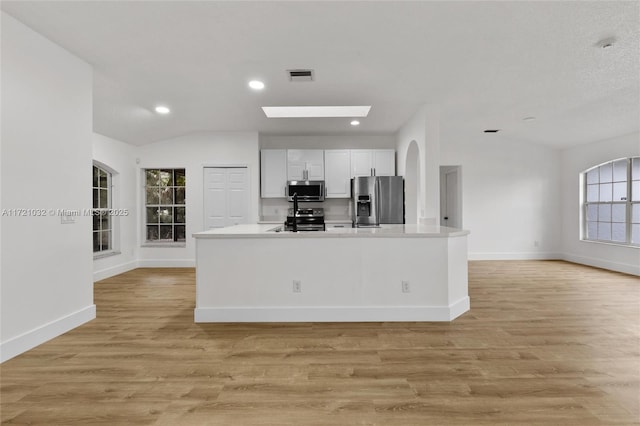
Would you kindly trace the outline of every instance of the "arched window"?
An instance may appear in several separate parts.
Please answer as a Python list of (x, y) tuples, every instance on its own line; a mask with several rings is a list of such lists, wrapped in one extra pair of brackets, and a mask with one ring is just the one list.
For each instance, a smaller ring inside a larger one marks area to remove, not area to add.
[(110, 211), (112, 204), (112, 192), (111, 187), (112, 174), (108, 171), (94, 164), (93, 167), (93, 209), (92, 213), (93, 225), (93, 250), (94, 254), (108, 252), (113, 250), (112, 244), (113, 238), (113, 223)]
[(591, 168), (584, 172), (583, 201), (583, 236), (584, 240), (626, 245), (640, 246), (640, 157), (634, 157), (610, 161)]

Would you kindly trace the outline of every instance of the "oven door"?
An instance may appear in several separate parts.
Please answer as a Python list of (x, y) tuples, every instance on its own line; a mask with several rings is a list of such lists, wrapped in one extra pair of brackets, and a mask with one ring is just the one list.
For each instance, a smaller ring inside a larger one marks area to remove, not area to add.
[(325, 186), (324, 181), (289, 181), (287, 184), (287, 192), (286, 192), (288, 201), (292, 201), (295, 193), (298, 197), (298, 201), (303, 202), (320, 201), (324, 201), (325, 195)]

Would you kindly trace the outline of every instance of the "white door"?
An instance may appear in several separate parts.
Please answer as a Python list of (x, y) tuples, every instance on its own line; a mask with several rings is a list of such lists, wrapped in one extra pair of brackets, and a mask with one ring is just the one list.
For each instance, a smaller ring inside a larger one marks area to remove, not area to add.
[(249, 211), (249, 188), (248, 169), (244, 167), (205, 167), (204, 172), (204, 206), (205, 230), (240, 224), (248, 223)]
[(326, 194), (327, 198), (350, 198), (351, 194), (350, 185), (350, 150), (325, 150), (325, 176)]
[(373, 150), (351, 150), (351, 161), (352, 177), (365, 176), (371, 176), (373, 165)]
[(441, 225), (456, 228), (461, 228), (461, 223), (460, 202), (459, 198), (461, 193), (459, 183), (459, 171), (457, 166), (447, 170), (441, 175), (442, 180), (441, 185)]
[(395, 150), (373, 150), (373, 166), (376, 176), (395, 176)]

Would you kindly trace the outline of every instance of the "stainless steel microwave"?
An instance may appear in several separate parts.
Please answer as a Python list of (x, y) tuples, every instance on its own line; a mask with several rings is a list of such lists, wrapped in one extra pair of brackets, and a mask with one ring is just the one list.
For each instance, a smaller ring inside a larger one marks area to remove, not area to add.
[(288, 181), (286, 188), (287, 201), (293, 201), (294, 194), (297, 194), (298, 201), (303, 202), (320, 201), (324, 201), (325, 197), (325, 181), (315, 181), (304, 180), (300, 181)]

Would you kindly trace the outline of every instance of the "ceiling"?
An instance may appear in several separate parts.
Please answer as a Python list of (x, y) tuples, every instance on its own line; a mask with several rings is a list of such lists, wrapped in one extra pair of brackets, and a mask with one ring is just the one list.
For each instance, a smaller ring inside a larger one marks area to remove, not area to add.
[[(491, 137), (542, 144), (561, 148), (636, 132), (639, 128), (640, 14), (639, 2), (521, 2), (422, 2), (290, 1), (286, 2), (96, 1), (2, 1), (1, 9), (94, 66), (94, 131), (135, 145), (140, 145), (201, 131), (256, 131), (267, 134), (394, 134), (424, 103), (440, 105), (442, 141)], [(297, 119), (267, 119), (260, 107), (291, 105), (372, 105), (370, 114), (354, 129), (346, 118)], [(286, 69), (311, 68), (316, 73), (314, 82), (289, 82)], [(168, 104), (173, 112), (164, 117), (152, 112), (155, 104)], [(265, 82), (266, 88), (259, 93), (246, 86), (254, 77)], [(598, 48), (597, 41), (614, 36), (617, 43), (610, 49)], [(488, 128), (502, 129), (492, 136), (481, 133)], [(536, 121), (521, 120), (535, 115)]]

